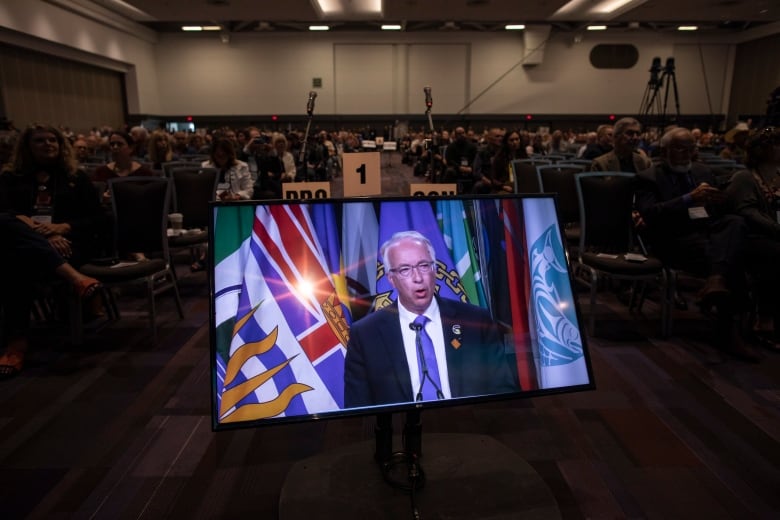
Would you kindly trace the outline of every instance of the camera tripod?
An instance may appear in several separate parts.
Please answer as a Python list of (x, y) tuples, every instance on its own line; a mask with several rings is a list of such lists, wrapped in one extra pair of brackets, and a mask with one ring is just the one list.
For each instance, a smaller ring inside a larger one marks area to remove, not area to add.
[[(668, 58), (665, 66), (661, 68), (661, 61), (660, 57), (654, 57), (650, 71), (651, 75), (641, 102), (639, 118), (646, 126), (657, 126), (663, 129), (666, 125), (670, 87), (674, 96), (675, 114), (670, 121), (678, 121), (680, 113), (678, 90), (676, 79), (674, 57)], [(662, 90), (664, 91), (662, 100), (658, 93)]]

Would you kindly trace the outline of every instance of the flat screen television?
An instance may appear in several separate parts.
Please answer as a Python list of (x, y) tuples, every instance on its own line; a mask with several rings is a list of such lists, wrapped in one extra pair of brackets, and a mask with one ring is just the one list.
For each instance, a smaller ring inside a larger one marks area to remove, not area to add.
[[(253, 201), (211, 204), (213, 224), (210, 229), (210, 322), (213, 429), (218, 430), (356, 415), (415, 410), (594, 388), (592, 372), (573, 289), (568, 256), (557, 220), (555, 198), (547, 195), (472, 196)], [(418, 312), (430, 323), (416, 324)]]

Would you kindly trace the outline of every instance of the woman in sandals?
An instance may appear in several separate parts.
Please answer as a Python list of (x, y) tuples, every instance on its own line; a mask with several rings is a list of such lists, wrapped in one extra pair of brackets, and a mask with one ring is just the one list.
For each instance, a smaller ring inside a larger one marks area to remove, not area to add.
[(76, 295), (83, 300), (92, 296), (100, 285), (98, 281), (79, 272), (64, 259), (44, 236), (37, 232), (18, 217), (4, 211), (0, 216), (0, 240), (4, 245), (0, 258), (0, 276), (3, 288), (0, 304), (4, 309), (5, 323), (5, 348), (0, 357), (0, 379), (16, 376), (22, 369), (28, 347), (28, 335), (33, 296), (31, 285), (36, 282), (46, 282), (56, 277), (65, 281)]

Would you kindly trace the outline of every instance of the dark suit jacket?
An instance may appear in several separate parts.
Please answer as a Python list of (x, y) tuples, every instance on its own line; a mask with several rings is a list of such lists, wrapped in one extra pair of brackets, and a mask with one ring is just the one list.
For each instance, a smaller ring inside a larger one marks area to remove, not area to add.
[[(706, 229), (708, 224), (703, 220), (699, 221), (691, 220), (688, 214), (688, 205), (684, 199), (684, 195), (688, 193), (696, 186), (705, 181), (714, 186), (714, 179), (712, 173), (708, 167), (700, 163), (693, 163), (688, 176), (672, 172), (663, 164), (659, 164), (639, 173), (637, 177), (636, 202), (636, 209), (640, 212), (648, 227), (648, 233), (657, 240), (667, 237), (682, 236)], [(717, 208), (707, 207), (709, 215), (716, 215), (721, 211)]]
[[(478, 307), (446, 299), (438, 299), (442, 324), (451, 393), (453, 397), (471, 396), (519, 391), (514, 357), (507, 356), (499, 330), (486, 311)], [(371, 314), (351, 325), (345, 364), (345, 404), (347, 408), (376, 405), (410, 402), (414, 399), (398, 314), (398, 304), (394, 303)]]
[[(609, 152), (594, 159), (591, 165), (591, 171), (623, 171), (619, 159), (614, 150)], [(650, 167), (653, 163), (645, 154), (635, 150), (632, 154), (632, 160), (635, 172), (640, 172)]]

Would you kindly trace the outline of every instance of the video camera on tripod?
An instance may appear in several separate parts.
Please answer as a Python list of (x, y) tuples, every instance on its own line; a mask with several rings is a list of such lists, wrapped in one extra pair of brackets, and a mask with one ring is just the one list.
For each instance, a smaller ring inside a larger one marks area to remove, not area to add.
[[(678, 120), (680, 113), (679, 100), (675, 69), (675, 59), (671, 57), (667, 58), (665, 66), (661, 67), (661, 57), (654, 57), (650, 69), (650, 77), (642, 101), (638, 119), (646, 125), (656, 124), (661, 127), (665, 127), (670, 87), (672, 85), (676, 112), (673, 120)], [(662, 87), (664, 91), (663, 104), (658, 94)]]

